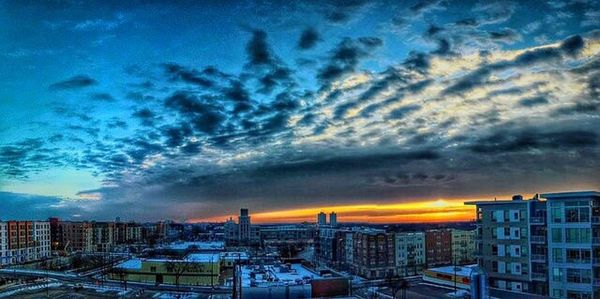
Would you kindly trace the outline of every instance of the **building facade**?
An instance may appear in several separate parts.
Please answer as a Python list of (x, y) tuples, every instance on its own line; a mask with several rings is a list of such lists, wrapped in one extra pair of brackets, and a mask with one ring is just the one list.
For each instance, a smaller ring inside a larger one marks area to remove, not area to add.
[(394, 244), (394, 234), (379, 230), (368, 229), (354, 232), (353, 239), (353, 254), (352, 271), (357, 274), (368, 279), (378, 279), (388, 277), (396, 274), (396, 268)]
[(396, 260), (397, 274), (401, 276), (417, 275), (419, 273), (423, 270), (426, 264), (425, 251), (425, 234), (422, 232), (403, 232), (395, 234), (395, 249), (396, 253), (395, 256)]
[(452, 247), (452, 254), (453, 264), (458, 265), (463, 265), (470, 264), (475, 262), (475, 246), (476, 230), (465, 230), (451, 229)]
[(502, 200), (471, 202), (466, 204), (476, 205), (477, 215), (477, 231), (476, 252), (478, 264), (485, 269), (490, 279), (490, 285), (497, 288), (543, 295), (548, 295), (547, 246), (547, 240), (544, 236), (545, 226), (546, 202), (540, 201), (537, 197), (524, 201), (522, 196), (516, 195), (510, 200)]
[(445, 265), (449, 265), (453, 263), (452, 256), (452, 234), (450, 229), (436, 229), (434, 230), (427, 230), (425, 233), (425, 239), (426, 259), (427, 267), (441, 266)]
[(549, 262), (549, 287), (550, 295), (555, 298), (600, 298), (600, 192), (566, 192), (564, 193), (554, 193), (540, 195), (547, 200), (548, 211), (547, 228)]
[(242, 208), (244, 209), (240, 209), (240, 215), (238, 218), (238, 223), (235, 223), (232, 218), (226, 221), (224, 225), (224, 236), (226, 245), (231, 246), (260, 246), (260, 227), (251, 224), (251, 218), (248, 209)]
[(7, 265), (23, 263), (39, 260), (50, 257), (51, 253), (50, 246), (51, 246), (50, 237), (50, 226), (49, 222), (27, 221), (8, 221), (4, 222), (0, 222), (0, 265)]

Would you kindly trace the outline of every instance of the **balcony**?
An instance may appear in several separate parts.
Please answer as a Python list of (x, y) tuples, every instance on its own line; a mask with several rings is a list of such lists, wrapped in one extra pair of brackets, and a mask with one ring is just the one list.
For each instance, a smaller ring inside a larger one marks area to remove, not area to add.
[(542, 243), (546, 243), (546, 236), (536, 236), (532, 235), (531, 238), (531, 243), (539, 243), (537, 244)]
[(545, 218), (543, 217), (531, 217), (530, 219), (530, 223), (536, 225), (541, 225), (545, 223)]
[(600, 286), (600, 279), (596, 278), (593, 280), (593, 286)]
[(600, 245), (600, 237), (593, 237), (592, 239), (592, 243), (595, 245)]
[(600, 224), (600, 216), (593, 216), (591, 220), (592, 223), (595, 224)]
[(533, 280), (542, 281), (546, 281), (547, 279), (547, 274), (545, 273), (531, 273), (531, 279)]
[(593, 265), (597, 266), (600, 265), (600, 257), (594, 257), (592, 261)]
[(532, 254), (531, 257), (531, 261), (534, 262), (545, 262), (546, 258), (546, 256), (542, 254)]

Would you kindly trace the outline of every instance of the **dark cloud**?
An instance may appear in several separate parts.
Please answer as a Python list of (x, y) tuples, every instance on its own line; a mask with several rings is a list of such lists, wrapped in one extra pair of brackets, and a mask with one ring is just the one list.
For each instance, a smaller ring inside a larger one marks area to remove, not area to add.
[(214, 82), (208, 79), (203, 77), (201, 73), (195, 70), (191, 69), (187, 69), (179, 64), (171, 63), (163, 64), (165, 71), (169, 76), (171, 80), (178, 80), (205, 88), (209, 88), (213, 86)]
[(165, 106), (177, 111), (189, 121), (194, 128), (199, 131), (208, 134), (216, 133), (221, 126), (226, 117), (222, 114), (222, 109), (214, 105), (203, 100), (195, 95), (184, 92), (178, 92), (168, 97), (165, 101)]
[(498, 154), (534, 150), (563, 149), (576, 149), (596, 146), (598, 143), (598, 135), (595, 131), (579, 130), (560, 130), (544, 131), (534, 128), (525, 128), (513, 132), (501, 130), (490, 135), (476, 140), (468, 148), (473, 152), (491, 154)]
[(95, 93), (91, 95), (91, 97), (93, 100), (104, 101), (114, 101), (115, 99), (108, 93)]
[(88, 87), (97, 84), (96, 80), (86, 75), (78, 75), (65, 80), (57, 82), (49, 86), (49, 89), (54, 90), (61, 90), (78, 89)]
[(329, 62), (324, 67), (319, 70), (317, 77), (323, 84), (325, 86), (331, 82), (343, 76), (353, 72), (361, 60), (369, 55), (373, 49), (381, 45), (378, 38), (363, 38), (358, 40), (358, 42), (350, 38), (346, 38), (336, 46), (330, 53)]
[(394, 109), (387, 115), (386, 119), (393, 120), (403, 119), (404, 118), (410, 114), (411, 114), (423, 108), (419, 105), (414, 104), (410, 105), (407, 105)]
[(565, 39), (561, 44), (560, 47), (567, 55), (574, 56), (578, 54), (583, 48), (585, 46), (585, 42), (581, 36), (577, 35)]
[(524, 98), (520, 100), (518, 102), (520, 106), (526, 107), (530, 107), (548, 104), (549, 103), (548, 99), (544, 96), (536, 96), (534, 97)]
[(268, 45), (267, 40), (267, 35), (265, 31), (261, 30), (254, 30), (252, 33), (252, 38), (248, 43), (246, 47), (246, 52), (248, 56), (249, 65), (254, 66), (259, 66), (270, 65), (274, 64), (274, 58)]
[(156, 115), (154, 112), (147, 108), (143, 108), (141, 109), (136, 111), (131, 115), (139, 119), (143, 125), (148, 126), (153, 126)]
[(304, 30), (301, 35), (297, 45), (299, 49), (305, 50), (313, 48), (321, 39), (320, 35), (317, 30), (311, 27)]

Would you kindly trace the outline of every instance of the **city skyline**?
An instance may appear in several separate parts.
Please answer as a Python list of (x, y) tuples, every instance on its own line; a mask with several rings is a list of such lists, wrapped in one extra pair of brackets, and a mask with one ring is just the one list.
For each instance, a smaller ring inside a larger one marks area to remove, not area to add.
[(4, 205), (0, 219), (110, 219), (202, 221), (224, 219), (246, 206), (257, 224), (309, 221), (320, 211), (339, 213), (340, 220), (372, 223), (472, 221), (475, 208), (462, 205), (463, 201), (509, 199), (512, 195), (600, 189), (600, 70), (600, 1), (481, 2), (473, 1), (329, 1), (299, 3), (238, 1), (226, 3), (165, 2), (139, 3), (5, 1), (0, 7), (0, 105), (0, 200)]

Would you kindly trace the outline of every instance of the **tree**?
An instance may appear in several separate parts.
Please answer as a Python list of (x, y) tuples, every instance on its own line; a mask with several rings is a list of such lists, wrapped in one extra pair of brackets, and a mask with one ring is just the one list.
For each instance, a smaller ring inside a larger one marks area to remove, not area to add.
[(165, 264), (167, 265), (166, 266), (167, 272), (173, 273), (175, 277), (175, 281), (178, 292), (179, 290), (179, 280), (182, 274), (189, 271), (190, 269), (190, 263), (183, 261), (170, 261)]

